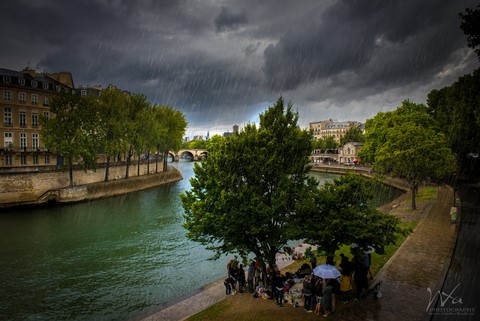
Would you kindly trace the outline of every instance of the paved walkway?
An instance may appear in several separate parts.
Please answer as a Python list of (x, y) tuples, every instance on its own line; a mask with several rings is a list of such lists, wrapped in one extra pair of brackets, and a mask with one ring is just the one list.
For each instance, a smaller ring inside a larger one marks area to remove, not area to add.
[[(458, 224), (451, 224), (450, 210), (453, 205), (453, 190), (446, 186), (442, 186), (438, 192), (436, 201), (411, 234), (377, 275), (371, 284), (382, 280), (381, 291), (383, 295), (381, 299), (376, 301), (371, 297), (347, 304), (345, 307), (335, 313), (333, 320), (351, 321), (378, 320), (397, 320), (402, 321), (429, 320), (431, 316), (427, 311), (431, 300), (428, 289), (431, 289), (433, 300), (437, 291), (441, 289), (448, 269), (453, 251), (458, 230)], [(410, 206), (410, 197), (400, 205), (405, 207)], [(434, 300), (430, 307), (434, 307), (436, 302)]]
[[(450, 222), (450, 210), (453, 205), (453, 191), (448, 187), (444, 186), (439, 189), (436, 201), (431, 208), (426, 210), (425, 215), (412, 233), (377, 275), (371, 284), (382, 279), (382, 300), (375, 301), (371, 297), (347, 304), (333, 314), (333, 320), (351, 321), (378, 320), (429, 320), (430, 316), (427, 310), (430, 301), (429, 288), (432, 292), (432, 297), (442, 286), (450, 261), (455, 243), (458, 227)], [(196, 313), (225, 298), (223, 282), (220, 280), (207, 286), (198, 293), (182, 301), (163, 309), (148, 317), (135, 319), (145, 321), (178, 321), (183, 320)], [(410, 199), (408, 198), (394, 208), (398, 211), (410, 207)]]

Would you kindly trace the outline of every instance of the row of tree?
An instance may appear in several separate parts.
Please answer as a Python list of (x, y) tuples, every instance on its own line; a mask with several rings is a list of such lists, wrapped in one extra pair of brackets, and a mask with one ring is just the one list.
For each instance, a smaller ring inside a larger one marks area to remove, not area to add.
[(140, 94), (130, 94), (111, 86), (101, 92), (100, 97), (90, 96), (82, 96), (72, 93), (63, 93), (53, 99), (50, 108), (53, 117), (41, 117), (41, 133), (45, 146), (63, 158), (69, 169), (70, 186), (73, 187), (73, 165), (78, 164), (82, 165), (85, 170), (96, 170), (99, 157), (105, 158), (105, 181), (109, 181), (109, 169), (112, 161), (120, 156), (124, 156), (126, 163), (125, 177), (128, 178), (132, 159), (135, 155), (138, 163), (138, 172), (141, 159), (145, 155), (148, 160), (152, 152), (156, 154), (156, 171), (158, 171), (158, 163), (159, 155), (163, 160), (163, 170), (167, 169), (168, 150), (175, 150), (180, 148), (187, 125), (186, 117), (180, 112), (168, 106), (153, 105), (147, 101), (145, 96)]

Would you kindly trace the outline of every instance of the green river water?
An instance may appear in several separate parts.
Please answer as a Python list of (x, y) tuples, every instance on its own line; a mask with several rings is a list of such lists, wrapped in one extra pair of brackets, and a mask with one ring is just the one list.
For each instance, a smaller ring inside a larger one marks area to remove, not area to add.
[[(189, 180), (193, 175), (193, 163), (181, 162), (175, 164), (185, 179), (163, 186), (118, 197), (70, 205), (14, 211), (3, 211), (0, 218), (0, 320), (127, 320), (159, 309), (167, 303), (180, 298), (224, 275), (227, 256), (215, 261), (207, 260), (212, 254), (200, 245), (187, 239), (183, 227), (183, 214), (179, 194), (190, 187)], [(390, 200), (400, 194), (397, 190), (383, 187), (376, 195), (382, 195), (377, 202), (382, 203)], [(313, 175), (323, 182), (334, 179), (335, 175), (314, 173)]]

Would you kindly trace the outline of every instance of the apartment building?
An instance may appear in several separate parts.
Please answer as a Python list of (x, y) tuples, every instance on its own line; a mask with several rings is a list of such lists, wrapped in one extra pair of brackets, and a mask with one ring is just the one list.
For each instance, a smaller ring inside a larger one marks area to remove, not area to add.
[(0, 111), (4, 120), (0, 124), (0, 170), (37, 168), (43, 166), (56, 165), (56, 155), (45, 148), (41, 139), (39, 120), (41, 115), (50, 117), (50, 109), (49, 104), (51, 99), (63, 91), (74, 90), (73, 76), (68, 72), (52, 73), (38, 73), (34, 70), (27, 68), (21, 71), (16, 71), (0, 68)]
[(356, 127), (360, 127), (361, 123), (357, 121), (348, 121), (340, 122), (329, 119), (330, 120), (325, 120), (317, 122), (313, 122), (309, 123), (309, 127), (313, 134), (314, 139), (325, 139), (328, 137), (333, 137), (336, 142), (339, 143), (342, 136), (343, 137), (349, 128)]

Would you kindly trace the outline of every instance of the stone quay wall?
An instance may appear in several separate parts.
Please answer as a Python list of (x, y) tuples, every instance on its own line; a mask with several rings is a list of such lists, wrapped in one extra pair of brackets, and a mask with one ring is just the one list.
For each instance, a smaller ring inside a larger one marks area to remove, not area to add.
[(137, 176), (138, 165), (131, 165), (129, 169), (129, 178), (125, 179), (126, 166), (110, 166), (109, 171), (109, 182), (103, 182), (106, 168), (101, 168), (96, 171), (89, 171), (77, 170), (73, 172), (74, 187), (69, 189), (69, 170), (12, 174), (0, 175), (0, 208), (38, 205), (50, 202), (75, 202), (90, 199), (94, 199), (118, 195), (144, 189), (182, 179), (181, 175), (175, 168), (169, 167), (169, 171), (155, 173), (155, 164), (140, 164), (140, 176)]

